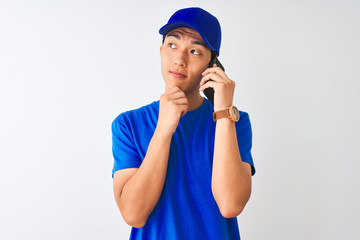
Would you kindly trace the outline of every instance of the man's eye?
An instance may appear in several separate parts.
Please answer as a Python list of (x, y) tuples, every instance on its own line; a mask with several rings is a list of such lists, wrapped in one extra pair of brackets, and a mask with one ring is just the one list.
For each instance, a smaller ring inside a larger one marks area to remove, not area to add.
[(194, 49), (190, 51), (192, 52), (190, 53), (197, 55), (199, 55), (201, 53)]
[(169, 47), (172, 48), (176, 48), (175, 44), (171, 43), (169, 43)]

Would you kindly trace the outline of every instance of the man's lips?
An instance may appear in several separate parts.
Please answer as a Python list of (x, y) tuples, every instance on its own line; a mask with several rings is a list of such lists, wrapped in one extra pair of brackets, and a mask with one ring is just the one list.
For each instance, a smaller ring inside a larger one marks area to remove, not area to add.
[(170, 71), (170, 73), (175, 77), (180, 78), (184, 78), (187, 76), (183, 74), (175, 71)]

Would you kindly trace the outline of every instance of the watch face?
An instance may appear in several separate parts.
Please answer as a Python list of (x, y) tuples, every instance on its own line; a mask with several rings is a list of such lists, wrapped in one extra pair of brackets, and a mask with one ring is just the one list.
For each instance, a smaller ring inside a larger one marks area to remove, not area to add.
[(236, 122), (237, 121), (238, 121), (240, 117), (238, 109), (234, 106), (231, 108), (231, 114)]

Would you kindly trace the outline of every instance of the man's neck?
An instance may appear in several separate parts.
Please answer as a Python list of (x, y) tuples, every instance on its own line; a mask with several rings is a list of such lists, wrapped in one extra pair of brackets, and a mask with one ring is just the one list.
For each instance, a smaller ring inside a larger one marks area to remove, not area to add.
[(203, 103), (204, 99), (200, 94), (198, 91), (194, 91), (194, 92), (186, 94), (186, 96), (188, 100), (188, 111), (191, 111), (196, 109), (200, 107)]

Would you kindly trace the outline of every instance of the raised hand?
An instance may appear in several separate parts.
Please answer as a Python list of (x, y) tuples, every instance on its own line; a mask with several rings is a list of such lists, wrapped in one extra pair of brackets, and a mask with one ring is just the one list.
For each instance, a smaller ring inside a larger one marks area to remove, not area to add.
[[(212, 87), (214, 90), (214, 111), (224, 110), (225, 109), (232, 105), (233, 101), (233, 97), (235, 88), (235, 82), (228, 78), (224, 71), (219, 67), (218, 68), (215, 63), (212, 68), (207, 68), (202, 74), (203, 78), (200, 82), (200, 92), (209, 87)], [(208, 81), (211, 79), (212, 81)]]
[(178, 125), (181, 116), (185, 115), (188, 109), (188, 101), (184, 92), (178, 87), (177, 86), (167, 89), (165, 93), (161, 95), (160, 100), (159, 118), (158, 119), (157, 130), (165, 136), (172, 136), (176, 129)]

